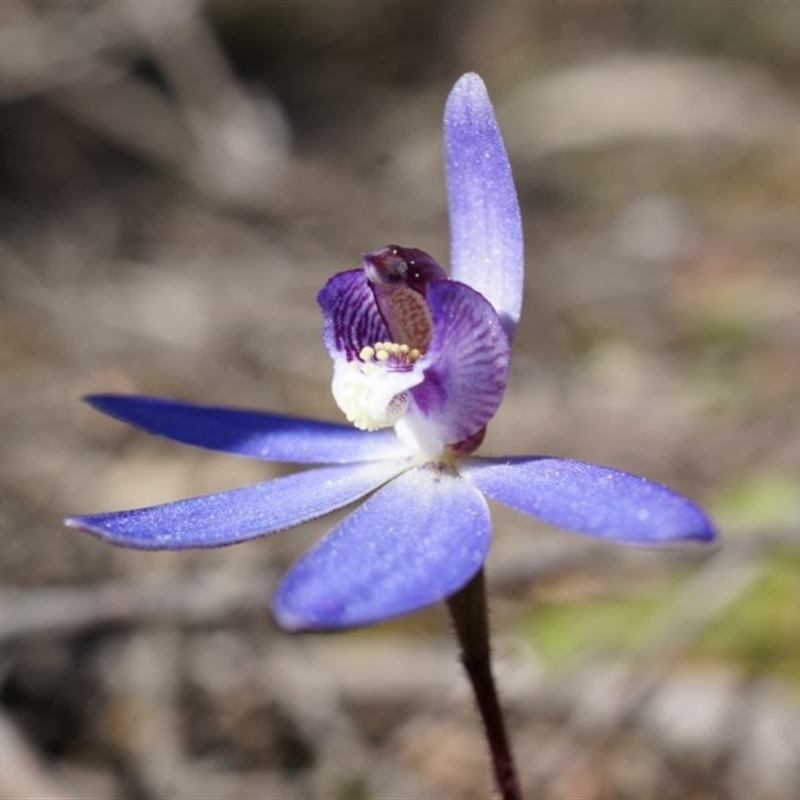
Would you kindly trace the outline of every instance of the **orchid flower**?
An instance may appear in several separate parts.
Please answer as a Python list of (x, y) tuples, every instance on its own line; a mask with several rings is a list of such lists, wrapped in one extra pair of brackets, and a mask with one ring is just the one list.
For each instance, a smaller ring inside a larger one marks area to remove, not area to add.
[(317, 296), (324, 319), (324, 342), (333, 360), (333, 396), (352, 426), (255, 411), (201, 405), (141, 396), (97, 395), (86, 398), (97, 409), (130, 424), (178, 442), (249, 457), (310, 465), (314, 468), (246, 487), (145, 508), (69, 518), (66, 523), (124, 547), (173, 550), (229, 545), (293, 527), (359, 501), (364, 501), (292, 566), (275, 591), (272, 609), (279, 624), (289, 630), (350, 628), (394, 617), (451, 597), (479, 573), (490, 547), (491, 526), (486, 497), (561, 527), (613, 541), (639, 545), (714, 538), (714, 528), (702, 510), (690, 500), (657, 483), (607, 467), (551, 456), (480, 457), (475, 454), (506, 390), (512, 339), (520, 316), (523, 278), (523, 238), (518, 202), (504, 143), (484, 84), (476, 74), (466, 74), (456, 84), (447, 100), (444, 123), (444, 146), (451, 235), (450, 276), (428, 253), (393, 244), (363, 256), (363, 268), (335, 274)]

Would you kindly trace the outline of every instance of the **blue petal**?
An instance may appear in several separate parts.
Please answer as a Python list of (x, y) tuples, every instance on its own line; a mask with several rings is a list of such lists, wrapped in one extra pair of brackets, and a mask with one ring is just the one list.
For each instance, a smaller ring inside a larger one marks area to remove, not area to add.
[(512, 335), (520, 316), (524, 265), (522, 224), (516, 192), (506, 151), (497, 121), (483, 81), (474, 72), (463, 76), (453, 88), (446, 104), (444, 123), (445, 159), (451, 235), (451, 277), (473, 287), (490, 301), (499, 315), (508, 334)]
[(444, 444), (458, 443), (475, 434), (489, 422), (499, 407), (506, 387), (510, 361), (510, 351), (508, 338), (495, 311), (484, 297), (464, 284), (451, 280), (432, 282), (428, 288), (428, 298), (434, 322), (434, 332), (429, 351), (419, 364), (423, 365), (425, 380), (411, 390), (417, 408)]
[(365, 464), (317, 468), (249, 486), (146, 508), (67, 518), (66, 525), (87, 531), (115, 544), (140, 549), (167, 549), (206, 548), (232, 544), (298, 525), (354, 502), (396, 475), (407, 466), (407, 462), (388, 462), (379, 464)]
[(715, 537), (714, 525), (700, 507), (685, 497), (664, 486), (641, 477), (605, 467), (562, 458), (529, 456), (503, 459), (471, 459), (462, 465), (461, 472), (489, 497), (558, 526), (616, 541), (635, 544), (656, 544), (689, 539), (709, 541)]
[(343, 425), (249, 410), (200, 405), (175, 400), (141, 396), (108, 394), (87, 396), (85, 400), (100, 411), (144, 430), (182, 443), (259, 459), (311, 464), (363, 462), (402, 457), (408, 451), (391, 431), (368, 433)]
[(431, 465), (407, 472), (377, 492), (295, 564), (278, 587), (272, 605), (279, 624), (287, 630), (316, 629), (338, 629), (371, 623), (403, 614), (450, 596), (470, 580), (482, 565), (490, 545), (490, 520), (485, 500), (467, 481)]

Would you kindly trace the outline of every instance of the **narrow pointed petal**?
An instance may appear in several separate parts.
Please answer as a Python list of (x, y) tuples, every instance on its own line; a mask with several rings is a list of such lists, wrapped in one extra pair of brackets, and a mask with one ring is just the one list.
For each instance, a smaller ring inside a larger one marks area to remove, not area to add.
[(483, 564), (490, 544), (490, 521), (485, 500), (469, 483), (429, 465), (405, 473), (372, 496), (294, 565), (278, 587), (272, 605), (279, 624), (287, 630), (339, 629), (372, 623), (406, 613), (448, 597), (468, 582)]
[(408, 453), (405, 447), (391, 431), (368, 433), (343, 425), (257, 411), (193, 404), (175, 400), (142, 396), (105, 394), (87, 396), (85, 400), (100, 411), (149, 432), (179, 442), (218, 451), (261, 459), (305, 464), (350, 463), (402, 457)]
[(249, 486), (140, 509), (71, 517), (65, 521), (68, 526), (84, 530), (112, 543), (130, 548), (177, 550), (191, 548), (209, 548), (241, 542), (298, 525), (350, 504), (392, 478), (405, 468), (405, 462), (388, 462), (380, 464), (363, 464), (317, 468)]
[(605, 467), (562, 458), (529, 456), (503, 459), (472, 459), (462, 464), (461, 473), (490, 498), (558, 526), (616, 541), (633, 544), (664, 544), (681, 540), (711, 541), (716, 535), (712, 522), (698, 505), (667, 487), (641, 477)]
[(503, 139), (483, 81), (475, 73), (468, 73), (456, 83), (447, 101), (444, 121), (445, 163), (451, 234), (451, 277), (473, 287), (490, 301), (498, 313), (509, 336), (513, 335), (521, 312), (524, 260), (522, 225), (516, 191)]

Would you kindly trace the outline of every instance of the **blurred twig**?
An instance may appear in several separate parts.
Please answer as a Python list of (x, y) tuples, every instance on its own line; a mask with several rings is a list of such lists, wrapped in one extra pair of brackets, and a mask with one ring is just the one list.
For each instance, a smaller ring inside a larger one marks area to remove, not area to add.
[(178, 109), (192, 133), (197, 147), (194, 171), (197, 178), (211, 191), (224, 199), (264, 203), (272, 197), (287, 156), (287, 132), (285, 122), (274, 102), (263, 96), (257, 99), (245, 92), (232, 73), (211, 29), (200, 12), (199, 4), (193, 0), (176, 3), (145, 3), (127, 0), (120, 4), (133, 28), (140, 36), (175, 93)]
[(235, 581), (209, 573), (190, 577), (173, 577), (168, 581), (114, 581), (94, 587), (26, 590), (7, 590), (0, 592), (0, 642), (21, 636), (71, 632), (93, 626), (115, 623), (163, 622), (175, 619), (185, 622), (207, 623), (228, 618), (236, 612), (267, 611), (272, 581), (264, 572), (253, 575), (239, 575)]
[[(50, 21), (46, 13), (16, 0), (5, 0), (4, 9), (7, 23), (0, 28), (0, 98), (5, 99), (40, 93), (52, 103), (129, 151), (181, 174), (214, 199), (264, 212), (275, 198), (282, 171), (288, 159), (287, 127), (281, 111), (270, 98), (254, 98), (243, 90), (230, 71), (198, 4), (190, 0), (179, 3), (147, 3), (125, 0), (103, 5), (65, 31)], [(151, 58), (169, 83), (172, 94), (164, 93), (131, 72), (136, 59)]]

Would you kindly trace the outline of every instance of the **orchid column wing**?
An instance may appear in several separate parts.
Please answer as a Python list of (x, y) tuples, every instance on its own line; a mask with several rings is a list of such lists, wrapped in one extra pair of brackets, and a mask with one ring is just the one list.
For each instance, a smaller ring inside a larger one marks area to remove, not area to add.
[(85, 397), (86, 401), (104, 413), (149, 432), (182, 443), (219, 451), (266, 460), (312, 464), (362, 462), (403, 457), (408, 451), (391, 431), (367, 433), (349, 426), (257, 411), (193, 404), (175, 400), (141, 396), (104, 394)]
[(712, 523), (700, 507), (685, 497), (660, 484), (618, 470), (568, 459), (530, 456), (500, 459), (470, 459), (461, 466), (460, 472), (489, 497), (554, 525), (616, 541), (633, 544), (664, 544), (681, 540), (711, 541), (715, 535)]
[(65, 522), (71, 527), (88, 531), (111, 543), (133, 548), (174, 550), (190, 548), (207, 548), (233, 544), (292, 527), (316, 518), (354, 502), (392, 478), (407, 467), (405, 461), (324, 467), (293, 474), (254, 485), (144, 508), (68, 518)]
[(445, 163), (451, 234), (451, 277), (473, 287), (493, 304), (510, 338), (517, 325), (521, 310), (524, 263), (522, 224), (516, 191), (503, 139), (483, 81), (475, 73), (468, 73), (457, 82), (447, 101), (444, 122)]
[(277, 589), (273, 602), (276, 618), (284, 629), (338, 629), (371, 623), (409, 612), (450, 596), (468, 582), (480, 568), (488, 552), (490, 540), (490, 520), (485, 500), (471, 484), (432, 465), (408, 471), (373, 495), (293, 566)]

